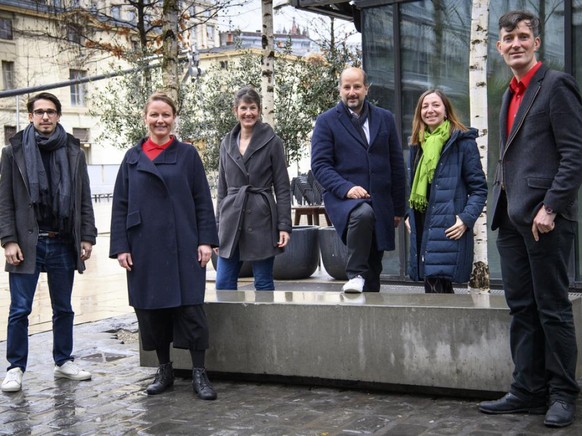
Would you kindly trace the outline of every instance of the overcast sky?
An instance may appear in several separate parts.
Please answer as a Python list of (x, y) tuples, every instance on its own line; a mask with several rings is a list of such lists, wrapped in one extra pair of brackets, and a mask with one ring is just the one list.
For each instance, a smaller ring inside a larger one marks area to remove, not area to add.
[[(221, 31), (225, 31), (229, 29), (239, 29), (245, 31), (261, 31), (262, 27), (261, 0), (251, 0), (248, 4), (241, 8), (232, 8), (227, 11), (225, 16), (219, 20)], [(274, 28), (276, 32), (284, 30), (289, 31), (292, 25), (294, 19), (301, 29), (309, 28), (311, 38), (316, 38), (316, 33), (310, 27), (315, 26), (321, 26), (322, 15), (301, 11), (291, 6), (286, 6), (275, 9), (274, 18)], [(336, 28), (343, 26), (343, 31), (348, 32), (354, 30), (354, 24), (341, 20), (336, 20)], [(281, 3), (281, 0), (274, 0), (275, 5)]]

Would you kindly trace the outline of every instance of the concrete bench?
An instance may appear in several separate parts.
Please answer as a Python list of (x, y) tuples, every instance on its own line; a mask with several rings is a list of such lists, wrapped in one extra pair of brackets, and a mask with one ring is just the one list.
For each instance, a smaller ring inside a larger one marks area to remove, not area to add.
[[(347, 295), (336, 292), (304, 292), (206, 291), (206, 310), (210, 324), (211, 346), (207, 354), (207, 367), (213, 376), (263, 381), (282, 381), (429, 393), (446, 393), (469, 396), (485, 392), (506, 392), (510, 386), (512, 369), (508, 338), (510, 315), (502, 295), (456, 295), (369, 293), (358, 295)], [(191, 370), (190, 354), (184, 350), (173, 350), (174, 368)], [(582, 298), (576, 297), (572, 299), (577, 330), (581, 332)], [(140, 351), (141, 365), (157, 366), (156, 353)], [(581, 374), (582, 363), (579, 357), (577, 375)], [(582, 348), (580, 333), (578, 339), (579, 355)]]

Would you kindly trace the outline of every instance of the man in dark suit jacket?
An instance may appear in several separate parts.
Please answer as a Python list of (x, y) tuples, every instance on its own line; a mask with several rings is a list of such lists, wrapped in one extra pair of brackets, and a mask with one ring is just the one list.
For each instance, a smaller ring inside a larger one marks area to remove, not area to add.
[(339, 82), (340, 101), (337, 106), (327, 111), (318, 117), (312, 137), (312, 157), (311, 161), (313, 173), (325, 190), (323, 197), (326, 210), (339, 235), (348, 248), (346, 271), (349, 280), (343, 287), (344, 292), (360, 293), (364, 291), (379, 292), (383, 251), (395, 250), (395, 230), (405, 212), (405, 173), (402, 150), (398, 136), (393, 115), (388, 111), (370, 104), (366, 99), (369, 86), (365, 72), (359, 68), (347, 68), (342, 72)]
[(575, 377), (577, 351), (572, 309), (569, 297), (568, 266), (574, 240), (577, 216), (576, 199), (582, 179), (582, 100), (574, 79), (569, 75), (551, 70), (536, 59), (536, 52), (541, 43), (539, 35), (540, 19), (525, 11), (512, 11), (499, 19), (500, 37), (496, 47), (515, 76), (503, 98), (500, 114), (501, 138), (500, 157), (495, 180), (492, 206), (492, 230), (499, 228), (497, 244), (500, 255), (505, 296), (511, 312), (510, 343), (514, 365), (513, 380), (509, 393), (499, 400), (480, 403), (480, 411), (487, 413), (522, 413), (545, 414), (545, 426), (562, 427), (572, 424), (575, 414), (575, 403), (579, 390)]

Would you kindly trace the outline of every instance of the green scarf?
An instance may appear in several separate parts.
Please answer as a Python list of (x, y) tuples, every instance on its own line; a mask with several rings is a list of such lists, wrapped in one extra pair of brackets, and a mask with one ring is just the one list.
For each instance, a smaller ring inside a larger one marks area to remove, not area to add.
[(409, 201), (412, 208), (420, 212), (424, 212), (428, 206), (427, 193), (429, 184), (432, 183), (434, 172), (438, 163), (443, 146), (450, 137), (450, 122), (446, 120), (432, 132), (425, 131), (424, 140), (421, 140), (421, 146), (423, 153), (418, 164), (414, 178)]

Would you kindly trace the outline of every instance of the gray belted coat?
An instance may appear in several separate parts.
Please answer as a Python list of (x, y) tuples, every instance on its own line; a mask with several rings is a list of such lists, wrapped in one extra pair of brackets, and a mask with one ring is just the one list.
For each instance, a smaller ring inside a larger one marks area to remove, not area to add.
[(221, 143), (216, 217), (219, 231), (220, 249), (219, 256), (226, 258), (231, 258), (238, 244), (241, 260), (251, 261), (265, 259), (284, 252), (277, 245), (280, 231), (292, 232), (291, 220), (290, 185), (282, 141), (268, 124), (259, 121), (254, 127), (252, 137), (244, 156), (240, 154), (237, 142), (241, 126), (237, 124), (231, 132), (227, 134)]

